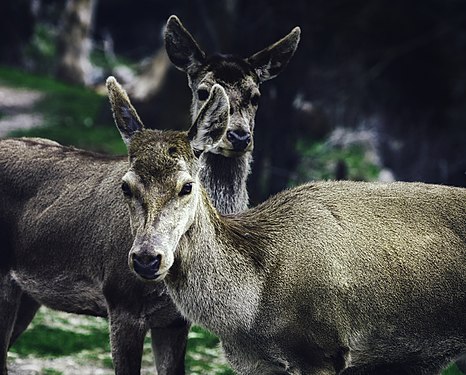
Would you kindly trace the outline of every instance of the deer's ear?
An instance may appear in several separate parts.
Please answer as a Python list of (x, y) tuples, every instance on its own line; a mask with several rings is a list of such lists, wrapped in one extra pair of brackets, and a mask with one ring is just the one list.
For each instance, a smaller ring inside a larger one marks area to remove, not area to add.
[(177, 68), (189, 74), (194, 74), (205, 61), (205, 53), (200, 48), (190, 33), (186, 30), (177, 16), (172, 15), (167, 22), (164, 34), (165, 47), (170, 60)]
[(259, 78), (260, 82), (264, 82), (277, 76), (286, 66), (296, 51), (300, 38), (301, 31), (299, 27), (295, 27), (291, 32), (279, 41), (260, 51), (248, 58), (247, 61), (251, 64)]
[(113, 76), (109, 76), (106, 82), (109, 97), (115, 123), (126, 145), (128, 146), (132, 137), (135, 133), (144, 129), (144, 126), (133, 106), (131, 104), (128, 96), (126, 92)]
[(188, 132), (188, 137), (194, 150), (201, 153), (214, 147), (221, 140), (225, 133), (229, 122), (229, 101), (226, 93), (222, 86), (215, 84), (211, 89), (209, 97), (201, 109), (194, 123)]

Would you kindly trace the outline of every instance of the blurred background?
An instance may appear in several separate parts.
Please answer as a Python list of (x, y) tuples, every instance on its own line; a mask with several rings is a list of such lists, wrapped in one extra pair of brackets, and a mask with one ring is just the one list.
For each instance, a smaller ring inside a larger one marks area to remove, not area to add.
[(248, 187), (253, 205), (286, 187), (317, 179), (390, 180), (421, 181), (466, 187), (466, 0), (287, 0), (228, 0), (218, 1), (196, 0), (3, 0), (0, 5), (0, 136), (42, 136), (67, 144), (98, 151), (124, 154), (126, 150), (113, 123), (103, 83), (108, 75), (113, 74), (123, 83), (146, 126), (163, 129), (187, 129), (190, 123), (189, 109), (191, 97), (185, 74), (172, 67), (165, 54), (162, 36), (163, 25), (171, 14), (176, 14), (207, 53), (223, 52), (247, 57), (281, 38), (297, 25), (302, 29), (301, 41), (295, 56), (278, 78), (264, 83), (256, 119), (254, 161)]

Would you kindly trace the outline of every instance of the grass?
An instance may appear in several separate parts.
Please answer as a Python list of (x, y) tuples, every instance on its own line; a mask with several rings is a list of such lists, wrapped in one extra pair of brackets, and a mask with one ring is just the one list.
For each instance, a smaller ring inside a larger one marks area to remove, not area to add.
[(97, 151), (116, 154), (126, 154), (126, 149), (117, 130), (114, 126), (107, 97), (100, 95), (93, 91), (82, 87), (66, 85), (49, 78), (25, 73), (16, 69), (5, 67), (0, 67), (0, 84), (21, 88), (26, 88), (41, 91), (45, 97), (37, 103), (32, 110), (41, 113), (44, 117), (44, 122), (41, 127), (13, 132), (10, 136), (18, 136), (41, 137), (52, 139), (60, 143)]
[(42, 358), (65, 356), (85, 350), (109, 352), (110, 348), (108, 337), (108, 325), (106, 320), (100, 318), (88, 317), (84, 318), (64, 313), (55, 312), (48, 309), (42, 308), (37, 314), (29, 327), (20, 337), (11, 350), (20, 356), (25, 357), (32, 354)]
[[(45, 308), (41, 308), (28, 329), (22, 334), (10, 351), (11, 358), (38, 358), (47, 359), (63, 357), (69, 357), (76, 362), (99, 368), (112, 369), (107, 320), (99, 318), (74, 315), (50, 310)], [(230, 375), (234, 374), (227, 365), (220, 348), (218, 338), (199, 327), (194, 326), (191, 330), (188, 339), (188, 347), (185, 362), (188, 374), (197, 375), (205, 374), (222, 375)], [(148, 368), (153, 367), (153, 359), (149, 335), (144, 342), (143, 367)], [(59, 374), (60, 370), (49, 366), (42, 370), (42, 374)]]
[[(29, 358), (34, 357), (43, 358), (72, 357), (76, 362), (99, 368), (112, 369), (108, 331), (108, 325), (105, 319), (67, 314), (42, 308), (38, 313), (28, 329), (23, 334), (11, 349), (11, 353), (17, 358)], [(227, 365), (221, 351), (218, 338), (199, 327), (194, 326), (189, 334), (187, 354), (185, 360), (187, 373), (193, 375), (233, 375), (234, 373)], [(146, 337), (144, 347), (143, 368), (150, 368), (153, 364), (153, 360), (150, 343), (150, 338)], [(58, 369), (49, 366), (43, 369), (41, 375), (57, 375), (63, 373)], [(464, 375), (454, 364), (443, 372), (443, 375)]]

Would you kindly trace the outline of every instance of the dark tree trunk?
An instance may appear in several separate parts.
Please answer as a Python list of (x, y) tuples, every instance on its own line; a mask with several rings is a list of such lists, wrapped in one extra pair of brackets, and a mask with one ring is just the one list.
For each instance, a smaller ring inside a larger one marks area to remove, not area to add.
[(0, 1), (0, 58), (3, 63), (14, 65), (22, 63), (22, 55), (23, 49), (33, 34), (35, 19), (31, 8), (30, 1), (26, 0), (6, 1)]

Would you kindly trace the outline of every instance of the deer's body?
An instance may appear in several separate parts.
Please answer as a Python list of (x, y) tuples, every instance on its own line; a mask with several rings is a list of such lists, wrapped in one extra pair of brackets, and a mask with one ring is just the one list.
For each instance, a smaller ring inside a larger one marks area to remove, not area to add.
[[(305, 185), (283, 192), (254, 208), (238, 214), (223, 216), (214, 208), (200, 182), (199, 165), (205, 155), (197, 158), (188, 146), (191, 141), (185, 133), (148, 131), (141, 126), (133, 127), (131, 119), (115, 116), (117, 125), (129, 145), (129, 168), (122, 180), (133, 223), (137, 223), (135, 237), (129, 256), (129, 265), (141, 279), (148, 281), (164, 280), (174, 301), (184, 316), (218, 334), (232, 366), (240, 375), (309, 375), (352, 374), (433, 375), (466, 350), (466, 189), (416, 183), (401, 183), (324, 182)], [(220, 86), (214, 86), (203, 110), (215, 107), (218, 120), (209, 119), (218, 126), (210, 132), (213, 145), (222, 138), (221, 129), (227, 129), (229, 108), (225, 92)], [(112, 104), (124, 95), (111, 78), (108, 83)], [(125, 104), (112, 105), (115, 113), (125, 112)]]
[[(218, 334), (233, 366), (241, 374), (334, 374), (348, 366), (367, 368), (392, 365), (392, 374), (420, 374), (424, 365), (427, 374), (436, 374), (449, 361), (466, 350), (466, 193), (464, 189), (409, 183), (377, 184), (342, 182), (328, 182), (305, 185), (279, 194), (258, 207), (231, 217), (219, 217), (205, 200), (199, 203), (193, 224), (180, 241), (176, 252), (174, 265), (165, 280), (175, 302), (185, 316)], [(379, 368), (374, 374), (384, 373)]]
[[(118, 175), (124, 168), (125, 160), (102, 157), (49, 142), (45, 140), (24, 138), (0, 141), (0, 173), (2, 177), (0, 207), (1, 222), (7, 225), (2, 227), (3, 236), (21, 241), (10, 240), (11, 245), (3, 249), (2, 259), (9, 259), (13, 274), (19, 285), (39, 302), (48, 306), (69, 312), (103, 316), (107, 316), (107, 306), (102, 292), (106, 276), (118, 269), (118, 252), (117, 247), (131, 244), (131, 236), (128, 230), (108, 232), (108, 224), (129, 224), (125, 216), (125, 207), (118, 202), (118, 195), (110, 189), (120, 186)], [(43, 268), (33, 266), (37, 264), (44, 264)], [(70, 253), (64, 249), (74, 249)]]
[[(143, 341), (147, 330), (151, 330), (158, 374), (184, 374), (184, 355), (189, 325), (177, 312), (162, 285), (150, 286), (141, 283), (127, 268), (127, 255), (133, 239), (125, 206), (115, 190), (121, 183), (125, 162), (65, 147), (46, 140), (7, 140), (0, 142), (0, 239), (3, 243), (0, 255), (0, 317), (0, 371), (6, 372), (6, 360), (7, 350), (28, 325), (41, 304), (63, 311), (109, 317), (113, 358), (116, 374), (139, 374)], [(192, 127), (190, 132), (196, 132), (191, 145), (195, 152), (205, 152), (202, 174), (214, 202), (222, 213), (230, 213), (245, 209), (248, 204), (246, 182), (250, 169), (254, 118), (257, 108), (260, 83), (276, 76), (286, 65), (297, 47), (300, 32), (298, 27), (286, 37), (247, 59), (228, 56), (209, 59), (176, 17), (172, 15), (166, 25), (165, 36), (167, 53), (176, 66), (187, 73), (189, 84), (193, 92), (192, 116), (204, 124), (202, 128)], [(211, 87), (216, 83), (224, 84), (236, 112), (221, 143), (217, 143), (215, 148), (204, 142), (204, 133), (215, 129), (216, 125), (205, 122), (206, 113), (200, 114)], [(118, 114), (122, 118), (128, 118), (136, 113), (129, 104), (127, 112)], [(136, 115), (135, 124), (141, 121)]]

